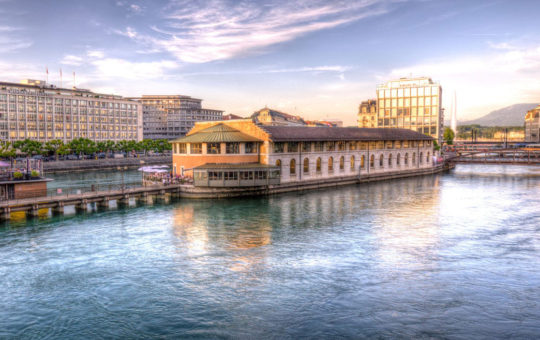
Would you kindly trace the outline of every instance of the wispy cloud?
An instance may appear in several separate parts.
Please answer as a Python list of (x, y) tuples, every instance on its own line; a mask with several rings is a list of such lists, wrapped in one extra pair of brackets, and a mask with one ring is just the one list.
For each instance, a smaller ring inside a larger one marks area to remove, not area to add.
[(12, 26), (4, 25), (0, 25), (0, 53), (8, 53), (18, 51), (29, 47), (33, 45), (33, 42), (30, 40), (19, 36), (18, 32), (22, 30), (21, 28)]
[(62, 64), (67, 65), (80, 66), (83, 62), (83, 58), (73, 55), (65, 55), (61, 61), (59, 62)]
[(190, 1), (172, 1), (168, 7), (163, 22), (153, 25), (154, 34), (142, 34), (129, 27), (116, 33), (126, 36), (146, 45), (150, 49), (157, 49), (171, 53), (180, 61), (191, 63), (201, 63), (232, 58), (263, 51), (270, 46), (289, 41), (312, 32), (332, 28), (368, 17), (387, 13), (389, 0), (334, 1), (312, 0), (294, 1), (274, 0), (263, 6), (249, 2), (240, 2), (229, 0), (205, 0), (196, 2)]

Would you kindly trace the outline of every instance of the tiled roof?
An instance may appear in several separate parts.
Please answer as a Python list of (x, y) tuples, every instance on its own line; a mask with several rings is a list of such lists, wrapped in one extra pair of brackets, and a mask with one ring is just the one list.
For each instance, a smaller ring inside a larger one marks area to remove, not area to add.
[(261, 140), (259, 139), (243, 133), (238, 130), (226, 125), (222, 124), (218, 124), (196, 132), (190, 135), (183, 137), (177, 139), (171, 142), (190, 143), (211, 143), (234, 142), (261, 142)]
[(347, 127), (343, 128), (333, 127), (314, 127), (292, 126), (259, 126), (264, 130), (270, 134), (270, 140), (276, 142), (299, 141), (363, 141), (396, 140), (432, 140), (433, 138), (418, 132), (406, 129), (390, 128), (361, 128)]

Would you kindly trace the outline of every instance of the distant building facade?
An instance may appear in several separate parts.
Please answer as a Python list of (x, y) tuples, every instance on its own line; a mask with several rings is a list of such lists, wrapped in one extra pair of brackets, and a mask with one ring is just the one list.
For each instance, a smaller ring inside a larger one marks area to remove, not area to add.
[(377, 127), (377, 99), (371, 99), (364, 101), (360, 104), (359, 109), (357, 120), (358, 124), (358, 127), (363, 128), (373, 128)]
[(307, 125), (307, 124), (302, 117), (292, 115), (282, 112), (267, 108), (265, 108), (260, 110), (253, 113), (251, 117), (252, 121), (257, 124), (265, 125), (278, 126), (303, 126)]
[(73, 88), (74, 89), (58, 88), (40, 80), (25, 80), (19, 83), (0, 82), (0, 139), (11, 141), (28, 139), (42, 141), (47, 141), (57, 139), (67, 142), (77, 138), (86, 138), (96, 141), (111, 140), (115, 141), (126, 140), (142, 140), (142, 106), (135, 101), (119, 96), (95, 93), (88, 90)]
[(540, 142), (540, 105), (533, 109), (528, 111), (525, 117), (525, 142)]
[(223, 115), (223, 120), (230, 120), (243, 119), (247, 119), (243, 117), (238, 115), (232, 114), (226, 114), (228, 115)]
[(201, 104), (202, 100), (188, 96), (180, 95), (144, 95), (139, 98), (134, 98), (142, 104), (143, 135), (144, 139), (173, 139), (183, 136), (194, 126), (195, 122), (204, 121), (213, 121), (222, 120), (223, 111), (202, 108)]
[(442, 140), (444, 117), (442, 106), (442, 87), (430, 78), (426, 77), (418, 78), (402, 78), (390, 81), (377, 87), (377, 127), (390, 128), (404, 128), (416, 131), (430, 136), (441, 142)]

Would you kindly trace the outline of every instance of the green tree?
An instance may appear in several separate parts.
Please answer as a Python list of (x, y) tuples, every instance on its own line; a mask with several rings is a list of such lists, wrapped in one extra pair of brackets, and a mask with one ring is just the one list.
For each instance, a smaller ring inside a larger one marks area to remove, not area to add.
[(21, 141), (17, 141), (13, 143), (13, 147), (17, 149), (22, 153), (26, 155), (27, 157), (38, 154), (41, 154), (43, 147), (42, 143), (38, 141), (27, 139)]
[(446, 127), (443, 133), (443, 138), (447, 145), (453, 145), (453, 141), (455, 136), (454, 132), (451, 128), (447, 127)]
[(440, 147), (437, 141), (438, 140), (433, 140), (433, 144), (434, 148), (435, 151), (439, 151), (440, 149)]
[(96, 152), (96, 146), (95, 142), (89, 139), (80, 137), (82, 138), (74, 139), (69, 143), (69, 148), (74, 152), (80, 155), (85, 154), (89, 155)]
[(45, 150), (46, 150), (50, 153), (52, 153), (55, 157), (57, 161), (58, 159), (58, 154), (59, 156), (58, 150), (64, 145), (63, 141), (59, 139), (54, 139), (56, 140), (51, 140), (46, 142), (44, 146)]
[(16, 156), (16, 151), (13, 147), (13, 145), (11, 142), (7, 141), (0, 140), (0, 157), (5, 158), (10, 158), (10, 159)]
[(71, 153), (72, 152), (69, 146), (64, 144), (63, 144), (56, 150), (57, 155), (67, 155)]

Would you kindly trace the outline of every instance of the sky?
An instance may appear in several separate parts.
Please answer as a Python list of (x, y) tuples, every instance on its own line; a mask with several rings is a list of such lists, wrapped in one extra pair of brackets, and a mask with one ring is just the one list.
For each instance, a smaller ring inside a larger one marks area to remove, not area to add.
[(47, 68), (49, 82), (60, 86), (60, 68), (63, 73), (62, 86), (67, 87), (74, 85), (98, 92), (130, 96), (146, 94), (181, 94), (203, 99), (203, 106), (245, 116), (265, 106), (311, 119), (342, 119), (346, 125), (355, 125), (359, 102), (376, 97), (376, 86), (392, 79), (411, 76), (428, 76), (443, 86), (443, 106), (449, 119), (454, 93), (457, 99), (457, 117), (462, 121), (485, 115), (492, 110), (519, 103), (540, 103), (540, 1), (536, 0), (361, 0), (357, 1), (289, 0), (234, 1), (228, 0), (0, 0), (0, 80), (18, 82), (23, 79), (45, 79)]

